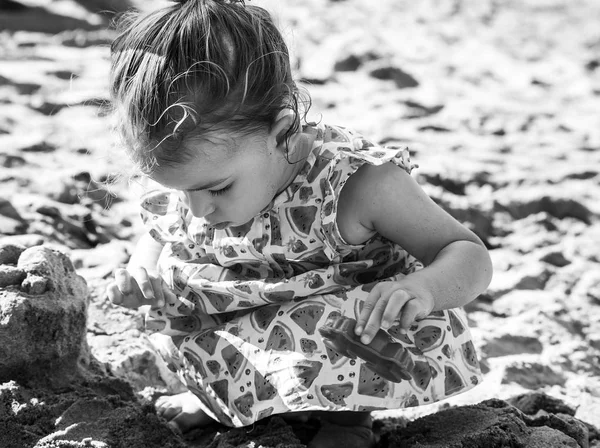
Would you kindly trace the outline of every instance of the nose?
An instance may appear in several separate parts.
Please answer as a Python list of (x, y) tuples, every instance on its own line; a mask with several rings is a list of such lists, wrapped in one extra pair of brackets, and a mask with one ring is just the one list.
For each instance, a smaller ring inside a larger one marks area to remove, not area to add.
[(192, 213), (195, 217), (200, 218), (204, 217), (210, 214), (215, 211), (215, 207), (212, 203), (209, 193), (205, 192), (198, 191), (196, 192), (186, 192), (186, 198), (189, 206)]

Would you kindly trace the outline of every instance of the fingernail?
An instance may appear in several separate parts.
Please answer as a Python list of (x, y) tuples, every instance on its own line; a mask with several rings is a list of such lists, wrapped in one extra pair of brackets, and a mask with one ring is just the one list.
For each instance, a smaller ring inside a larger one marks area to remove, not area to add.
[(381, 328), (385, 330), (389, 328), (390, 324), (389, 322), (385, 321), (384, 320), (381, 324)]
[(368, 345), (370, 341), (369, 337), (365, 335), (364, 334), (361, 338), (361, 342), (366, 345)]
[(362, 326), (359, 326), (355, 328), (355, 334), (359, 335), (361, 334), (363, 329)]

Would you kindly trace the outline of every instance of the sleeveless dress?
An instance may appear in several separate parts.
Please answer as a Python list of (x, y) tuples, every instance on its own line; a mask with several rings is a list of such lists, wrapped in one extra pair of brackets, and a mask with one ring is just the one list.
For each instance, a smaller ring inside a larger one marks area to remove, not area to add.
[(376, 165), (391, 162), (410, 173), (412, 167), (407, 149), (378, 147), (357, 133), (339, 126), (317, 125), (315, 142), (296, 179), (247, 225), (219, 230), (210, 227), (202, 218), (194, 218), (176, 190), (149, 190), (141, 199), (141, 215), (153, 237), (165, 245), (158, 262), (159, 273), (177, 295), (161, 309), (149, 310), (145, 324), (161, 355), (189, 389), (200, 398), (205, 412), (227, 426), (245, 426), (273, 414), (301, 411), (366, 411), (401, 408), (428, 404), (468, 390), (481, 382), (481, 373), (463, 309), (459, 308), (435, 312), (413, 325), (407, 333), (401, 333), (396, 322), (388, 331), (380, 330), (371, 345), (364, 347), (352, 333), (364, 300), (377, 282), (399, 279), (423, 267), (420, 262), (395, 243), (377, 234), (359, 246), (345, 243), (336, 224), (337, 200), (346, 180), (364, 163)]

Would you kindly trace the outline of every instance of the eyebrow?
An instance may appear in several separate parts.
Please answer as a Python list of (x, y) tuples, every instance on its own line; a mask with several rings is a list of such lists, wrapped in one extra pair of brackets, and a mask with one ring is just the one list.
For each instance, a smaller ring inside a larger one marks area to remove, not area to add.
[(216, 186), (230, 179), (229, 176), (228, 178), (224, 178), (208, 183), (194, 186), (193, 188), (186, 189), (183, 191), (192, 191), (205, 190)]

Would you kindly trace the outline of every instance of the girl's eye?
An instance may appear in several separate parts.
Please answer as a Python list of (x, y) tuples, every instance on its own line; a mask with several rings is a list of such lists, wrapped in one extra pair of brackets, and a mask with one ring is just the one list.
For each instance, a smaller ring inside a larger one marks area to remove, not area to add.
[(231, 189), (232, 184), (229, 184), (229, 185), (219, 190), (214, 190), (216, 191), (209, 190), (209, 193), (213, 196), (217, 196), (221, 195), (225, 193), (229, 190)]

